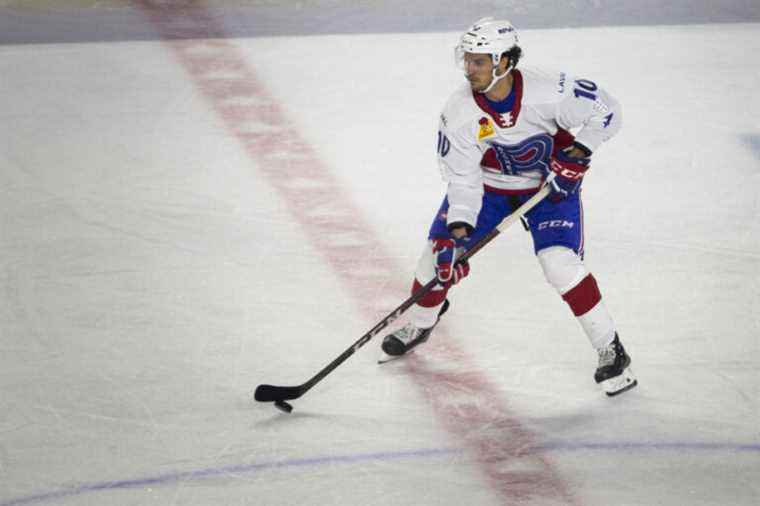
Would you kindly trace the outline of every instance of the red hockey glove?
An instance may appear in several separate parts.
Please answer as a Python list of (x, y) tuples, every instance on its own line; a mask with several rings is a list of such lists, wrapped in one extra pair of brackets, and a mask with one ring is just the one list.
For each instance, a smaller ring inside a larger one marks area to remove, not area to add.
[(439, 283), (445, 286), (450, 286), (456, 284), (462, 279), (468, 275), (470, 268), (468, 262), (455, 263), (454, 259), (456, 244), (454, 240), (450, 238), (446, 239), (433, 239), (433, 252), (436, 257), (436, 264), (435, 268)]
[(550, 198), (553, 202), (558, 202), (578, 191), (581, 185), (585, 172), (589, 169), (590, 159), (586, 158), (571, 157), (564, 151), (559, 151), (550, 161), (550, 172), (547, 179), (552, 191)]

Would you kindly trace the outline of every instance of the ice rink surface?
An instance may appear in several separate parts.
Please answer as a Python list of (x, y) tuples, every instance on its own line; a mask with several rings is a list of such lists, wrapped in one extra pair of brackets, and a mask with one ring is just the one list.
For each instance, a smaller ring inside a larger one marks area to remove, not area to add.
[(564, 303), (544, 280), (528, 234), (514, 226), (472, 260), (472, 275), (452, 292), (452, 308), (429, 342), (406, 360), (378, 366), (379, 338), (369, 343), (284, 413), (250, 398), (257, 383), (300, 384), (319, 370), (406, 298), (416, 260), (444, 191), (435, 162), (436, 127), (442, 103), (463, 78), (451, 61), (456, 32), (160, 40), (211, 21), (200, 14), (173, 17), (147, 7), (140, 15), (157, 34), (155, 41), (0, 45), (0, 505), (354, 505), (755, 505), (760, 503), (760, 209), (760, 23), (521, 30), (525, 66), (559, 68), (595, 80), (624, 104), (624, 130), (599, 150), (584, 184), (586, 255), (633, 360), (640, 387), (614, 399), (604, 397), (592, 380), (597, 357)]

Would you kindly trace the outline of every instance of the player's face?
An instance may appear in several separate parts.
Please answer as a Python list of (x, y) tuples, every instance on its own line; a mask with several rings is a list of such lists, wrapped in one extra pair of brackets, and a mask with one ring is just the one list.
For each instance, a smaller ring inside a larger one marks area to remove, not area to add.
[(486, 89), (492, 80), (492, 70), (493, 66), (491, 56), (487, 54), (464, 53), (464, 67), (465, 75), (468, 80), (473, 91), (478, 91)]

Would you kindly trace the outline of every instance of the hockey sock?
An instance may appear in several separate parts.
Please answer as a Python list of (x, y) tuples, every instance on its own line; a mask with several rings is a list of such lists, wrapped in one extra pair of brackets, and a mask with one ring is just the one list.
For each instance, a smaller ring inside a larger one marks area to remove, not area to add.
[(578, 320), (586, 334), (592, 346), (597, 349), (610, 343), (614, 337), (615, 331), (614, 323), (602, 300), (602, 297), (595, 278), (589, 273), (580, 257), (571, 249), (563, 247), (551, 247), (539, 252), (538, 257), (546, 278), (564, 299)]
[[(435, 325), (438, 319), (440, 307), (445, 300), (448, 289), (442, 286), (436, 286), (409, 309), (410, 319), (418, 328), (429, 328)], [(423, 286), (415, 279), (412, 288), (412, 294)]]
[(596, 349), (608, 345), (614, 338), (615, 332), (614, 323), (602, 300), (594, 275), (588, 274), (578, 285), (562, 295), (584, 330), (592, 346)]

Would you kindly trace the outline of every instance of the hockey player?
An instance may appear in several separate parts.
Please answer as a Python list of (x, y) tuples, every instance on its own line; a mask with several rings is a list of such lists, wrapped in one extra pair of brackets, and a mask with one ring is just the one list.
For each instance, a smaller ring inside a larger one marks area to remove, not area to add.
[(598, 365), (594, 378), (608, 395), (615, 395), (634, 387), (637, 382), (629, 368), (630, 358), (622, 346), (613, 321), (604, 303), (595, 279), (583, 263), (583, 220), (580, 189), (593, 152), (620, 130), (621, 110), (617, 101), (593, 81), (574, 77), (562, 72), (556, 73), (517, 68), (522, 53), (515, 29), (509, 21), (485, 18), (478, 21), (462, 36), (456, 48), (456, 56), (468, 81), (450, 97), (441, 114), (438, 136), (438, 159), (443, 178), (448, 184), (446, 195), (430, 229), (426, 248), (418, 263), (412, 290), (416, 290), (437, 276), (439, 284), (410, 309), (410, 321), (406, 326), (386, 336), (381, 344), (385, 355), (380, 362), (400, 357), (428, 339), (439, 318), (448, 308), (447, 292), (469, 273), (469, 265), (456, 262), (457, 255), (479, 240), (547, 183), (552, 193), (525, 215), (532, 236), (536, 255), (547, 280), (566, 302), (598, 353)]

